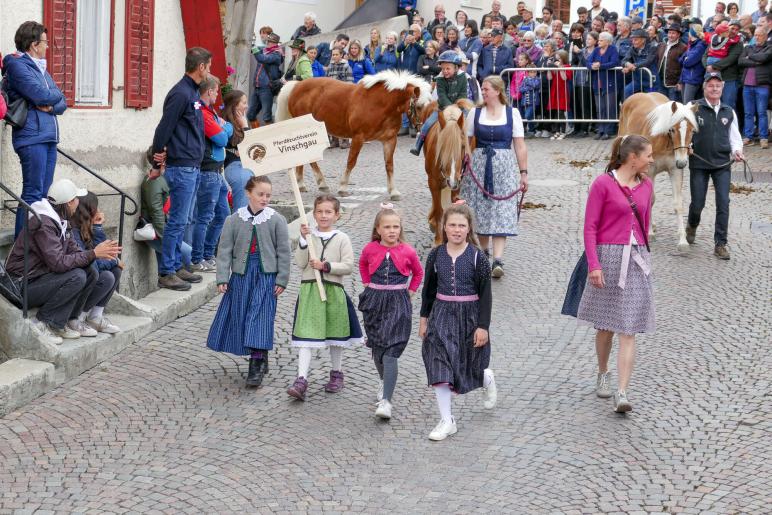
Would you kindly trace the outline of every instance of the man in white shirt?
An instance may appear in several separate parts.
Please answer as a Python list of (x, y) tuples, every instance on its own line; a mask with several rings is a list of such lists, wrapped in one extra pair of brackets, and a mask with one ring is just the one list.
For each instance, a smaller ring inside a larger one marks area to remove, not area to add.
[(691, 200), (688, 213), (687, 240), (691, 245), (695, 242), (696, 232), (705, 203), (709, 181), (712, 180), (716, 198), (716, 215), (714, 235), (714, 253), (720, 260), (730, 260), (727, 244), (727, 238), (729, 215), (729, 194), (732, 162), (744, 160), (742, 139), (738, 127), (737, 115), (729, 105), (721, 103), (721, 95), (723, 91), (724, 83), (720, 72), (707, 72), (703, 85), (704, 98), (696, 102), (697, 110), (695, 114), (698, 124), (699, 130), (693, 134), (689, 160)]

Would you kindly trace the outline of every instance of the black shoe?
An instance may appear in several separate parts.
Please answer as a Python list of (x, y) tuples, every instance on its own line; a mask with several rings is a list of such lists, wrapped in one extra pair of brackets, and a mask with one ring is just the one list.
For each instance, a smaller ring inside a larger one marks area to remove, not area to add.
[(420, 156), (421, 148), (416, 146), (410, 149), (409, 152), (415, 156)]
[(593, 140), (601, 140), (604, 135), (601, 133), (597, 133), (593, 138)]
[(249, 365), (249, 369), (248, 374), (246, 380), (246, 386), (251, 387), (259, 387), (262, 382), (264, 374), (263, 368), (263, 364), (266, 360), (254, 358), (250, 358)]
[(598, 139), (603, 140), (609, 140), (610, 138), (611, 137), (607, 134), (604, 134)]

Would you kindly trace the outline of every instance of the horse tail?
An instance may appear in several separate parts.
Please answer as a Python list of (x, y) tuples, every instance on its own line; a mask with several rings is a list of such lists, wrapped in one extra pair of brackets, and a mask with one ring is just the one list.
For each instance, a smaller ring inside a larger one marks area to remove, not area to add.
[(283, 121), (292, 118), (288, 105), (289, 103), (289, 98), (294, 88), (298, 83), (298, 81), (289, 81), (282, 87), (277, 99), (276, 122)]

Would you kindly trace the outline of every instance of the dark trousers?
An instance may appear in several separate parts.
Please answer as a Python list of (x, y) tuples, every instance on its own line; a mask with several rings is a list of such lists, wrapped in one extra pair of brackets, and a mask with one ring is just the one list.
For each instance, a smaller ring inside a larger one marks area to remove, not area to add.
[(85, 303), (82, 311), (87, 312), (96, 306), (101, 307), (105, 307), (113, 294), (118, 288), (122, 271), (117, 265), (111, 269), (98, 271), (98, 278), (89, 296)]
[[(20, 197), (29, 205), (45, 197), (53, 181), (55, 167), (57, 158), (56, 143), (43, 143), (25, 146), (17, 150), (22, 170), (22, 191)], [(16, 214), (15, 231), (15, 238), (21, 232), (26, 212), (22, 209), (18, 209)]]
[(259, 113), (263, 113), (260, 119), (263, 124), (270, 123), (272, 119), (273, 95), (269, 86), (263, 87), (255, 87), (250, 99), (247, 114), (248, 121), (256, 121)]
[(730, 167), (717, 170), (690, 169), (690, 188), (691, 200), (688, 213), (688, 225), (695, 228), (700, 224), (701, 214), (705, 204), (709, 181), (712, 179), (715, 192), (716, 208), (716, 215), (714, 241), (716, 245), (727, 245), (727, 240), (729, 213), (729, 196), (731, 173)]
[[(593, 96), (590, 86), (578, 85), (574, 84), (573, 93), (573, 109), (574, 117), (578, 119), (593, 119)], [(585, 132), (589, 131), (590, 122), (576, 122), (574, 125), (575, 132)]]
[(78, 317), (83, 311), (87, 301), (98, 280), (98, 275), (95, 267), (89, 266), (85, 268), (76, 268), (63, 273), (49, 273), (37, 278), (27, 285), (28, 306), (40, 308), (37, 314), (37, 319), (59, 329), (63, 328), (68, 321)]
[[(616, 96), (616, 91), (612, 89), (600, 90), (595, 92), (596, 107), (598, 112), (598, 119), (613, 119), (618, 117), (617, 101)], [(613, 135), (616, 130), (616, 122), (604, 122), (596, 124), (597, 130), (599, 134)]]

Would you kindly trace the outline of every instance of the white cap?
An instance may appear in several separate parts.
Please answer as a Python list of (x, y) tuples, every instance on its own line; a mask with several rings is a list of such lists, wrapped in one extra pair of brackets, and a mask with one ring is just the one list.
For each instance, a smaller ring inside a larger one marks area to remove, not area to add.
[(87, 195), (88, 191), (83, 188), (78, 188), (73, 182), (68, 179), (62, 179), (53, 183), (49, 189), (47, 195), (50, 202), (55, 205), (63, 204), (71, 201), (75, 198)]

